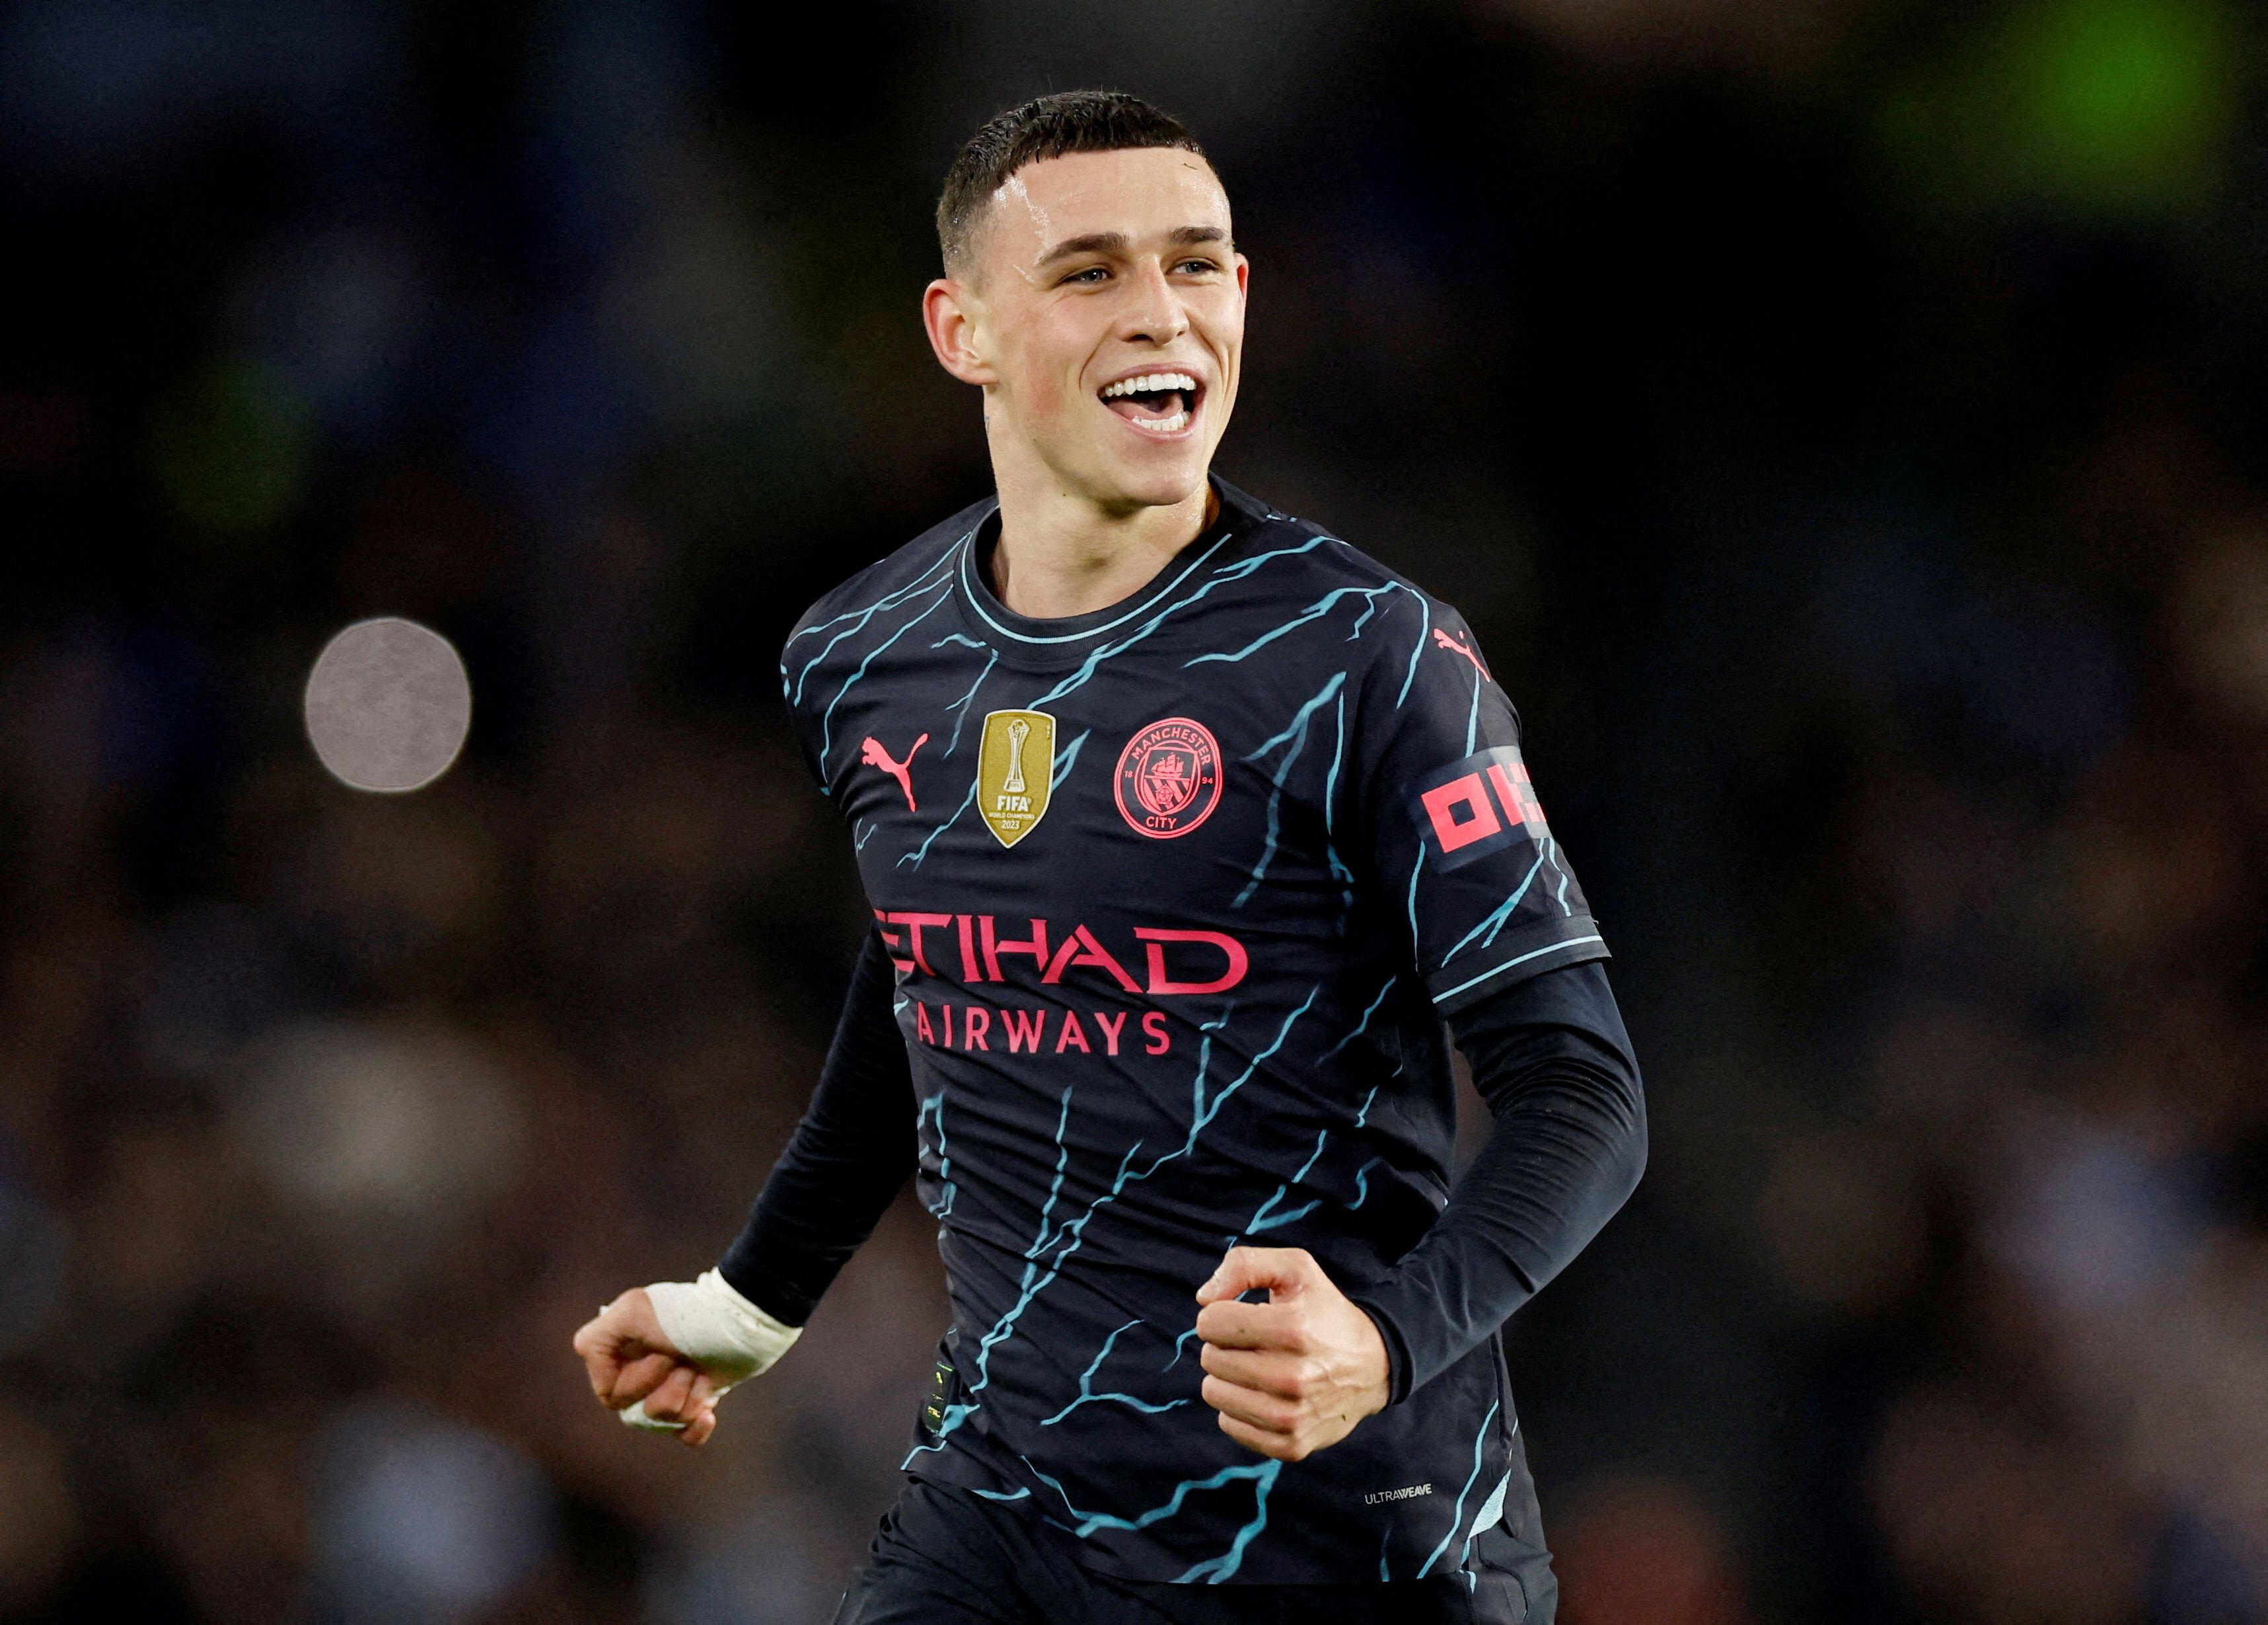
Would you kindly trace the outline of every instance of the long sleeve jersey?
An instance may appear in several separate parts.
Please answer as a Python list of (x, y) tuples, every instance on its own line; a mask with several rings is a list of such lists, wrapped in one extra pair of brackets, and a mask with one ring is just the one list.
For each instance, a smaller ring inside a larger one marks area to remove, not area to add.
[[(1088, 616), (1037, 622), (1009, 612), (985, 585), (998, 509), (988, 502), (922, 536), (815, 606), (787, 642), (782, 676), (807, 761), (849, 824), (875, 923), (821, 1089), (723, 1270), (780, 1318), (799, 1322), (912, 1167), (939, 1228), (954, 1316), (941, 1393), (907, 1466), (1017, 1506), (1071, 1533), (1085, 1562), (1129, 1578), (1197, 1582), (1395, 1579), (1454, 1569), (1496, 1519), (1535, 1516), (1496, 1328), (1603, 1224), (1638, 1178), (1646, 1135), (1636, 1067), (1602, 971), (1606, 946), (1528, 779), (1515, 714), (1454, 611), (1337, 539), (1216, 482), (1220, 519), (1132, 600)], [(1392, 1363), (1394, 1403), (1337, 1444), (1295, 1465), (1256, 1457), (1221, 1433), (1199, 1397), (1193, 1292), (1231, 1245), (1304, 1246), (1379, 1325)], [(1498, 1116), (1480, 1159), (1451, 1192), (1454, 1097), (1445, 1015)]]

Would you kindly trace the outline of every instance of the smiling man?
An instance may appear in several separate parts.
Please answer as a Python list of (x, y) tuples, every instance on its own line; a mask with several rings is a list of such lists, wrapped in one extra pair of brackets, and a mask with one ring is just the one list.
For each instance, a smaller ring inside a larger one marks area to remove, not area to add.
[[(1248, 273), (1219, 176), (1180, 123), (1130, 96), (1079, 92), (1037, 100), (988, 122), (952, 166), (937, 215), (946, 274), (925, 291), (923, 316), (939, 361), (981, 392), (998, 494), (917, 538), (814, 606), (785, 645), (782, 678), (809, 766), (849, 825), (874, 920), (810, 1109), (717, 1270), (624, 1293), (577, 1334), (596, 1393), (631, 1422), (709, 1438), (723, 1391), (777, 1359), (910, 1174), (937, 1221), (954, 1313), (895, 1505), (837, 1621), (1550, 1621), (1556, 1599), (1497, 1333), (1506, 1319), (1592, 1237), (1634, 1186), (1646, 1151), (1638, 1075), (1604, 974), (1602, 938), (1534, 795), (1513, 711), (1455, 612), (1342, 541), (1211, 476), (1240, 382)], [(1452, 1032), (1495, 1117), (1485, 1146), (1453, 1187)]]

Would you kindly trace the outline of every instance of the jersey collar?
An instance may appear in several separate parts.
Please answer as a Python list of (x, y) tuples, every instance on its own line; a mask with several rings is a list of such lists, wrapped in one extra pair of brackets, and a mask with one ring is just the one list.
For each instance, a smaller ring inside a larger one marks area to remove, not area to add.
[(959, 545), (954, 566), (960, 604), (972, 627), (1009, 664), (1043, 668), (1078, 663), (1105, 639), (1138, 631), (1147, 617), (1167, 606), (1180, 591), (1196, 584), (1207, 565), (1227, 562), (1243, 539), (1274, 514), (1267, 506), (1215, 476), (1209, 481), (1220, 500), (1215, 521), (1171, 558), (1149, 582), (1124, 599), (1099, 609), (1073, 617), (1038, 618), (1019, 615), (1001, 602), (988, 584), (989, 561), (998, 537), (999, 511), (996, 501)]

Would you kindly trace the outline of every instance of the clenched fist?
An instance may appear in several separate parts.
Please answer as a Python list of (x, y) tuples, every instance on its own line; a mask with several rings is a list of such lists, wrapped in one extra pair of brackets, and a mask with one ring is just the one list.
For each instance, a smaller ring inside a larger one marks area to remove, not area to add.
[[(1260, 1454), (1288, 1461), (1299, 1460), (1345, 1437), (1363, 1418), (1383, 1408), (1389, 1398), (1389, 1363), (1382, 1337), (1369, 1315), (1342, 1294), (1307, 1250), (1233, 1247), (1197, 1295), (1204, 1400), (1218, 1412), (1221, 1430)], [(1241, 1304), (1239, 1296), (1257, 1288), (1270, 1291), (1267, 1304)]]
[(646, 1289), (634, 1288), (617, 1297), (576, 1333), (572, 1346), (584, 1361), (594, 1394), (608, 1407), (619, 1413), (641, 1401), (644, 1416), (658, 1424), (683, 1424), (677, 1437), (686, 1446), (699, 1447), (715, 1432), (717, 1384), (675, 1345), (662, 1328)]

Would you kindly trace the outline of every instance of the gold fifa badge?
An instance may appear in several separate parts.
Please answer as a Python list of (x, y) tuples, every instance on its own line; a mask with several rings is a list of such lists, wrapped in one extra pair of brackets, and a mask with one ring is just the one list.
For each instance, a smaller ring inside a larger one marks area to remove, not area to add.
[(985, 718), (977, 764), (977, 802), (985, 822), (1003, 846), (1012, 847), (1038, 824), (1049, 806), (1056, 744), (1056, 719), (1038, 711), (1011, 710), (990, 712)]

